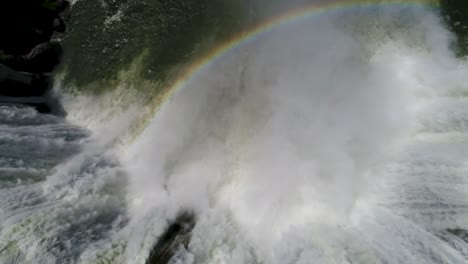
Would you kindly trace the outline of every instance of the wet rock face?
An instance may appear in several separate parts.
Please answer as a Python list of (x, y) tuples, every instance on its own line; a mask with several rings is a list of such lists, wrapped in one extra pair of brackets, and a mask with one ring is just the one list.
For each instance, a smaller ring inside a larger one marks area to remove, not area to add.
[(113, 0), (79, 0), (72, 8), (68, 21), (68, 28), (63, 40), (66, 52), (65, 59), (67, 70), (67, 80), (83, 87), (90, 83), (97, 81), (111, 81), (116, 78), (119, 71), (127, 69), (135, 59), (144, 54), (144, 59), (141, 66), (141, 77), (159, 81), (164, 80), (168, 71), (175, 66), (190, 60), (191, 56), (199, 52), (201, 43), (207, 39), (220, 39), (231, 32), (235, 32), (240, 22), (239, 15), (244, 12), (240, 11), (243, 5), (225, 0)]
[(447, 232), (460, 238), (467, 243), (468, 243), (468, 231), (464, 229), (460, 229), (459, 228), (455, 229), (448, 229), (446, 230)]
[(164, 264), (169, 262), (176, 254), (178, 250), (182, 247), (187, 248), (191, 238), (191, 232), (194, 228), (196, 219), (193, 213), (189, 212), (185, 212), (180, 214), (168, 228), (165, 232), (160, 238), (153, 248), (145, 264)]
[[(191, 14), (196, 14), (199, 7), (195, 6), (195, 1), (186, 1), (182, 4), (177, 1), (129, 1), (125, 0), (105, 1), (83, 0), (77, 2), (70, 15), (69, 30), (64, 40), (67, 52), (66, 57), (71, 77), (81, 85), (97, 80), (111, 78), (120, 70), (128, 66), (134, 58), (142, 53), (145, 48), (153, 48), (155, 43), (163, 49), (170, 35), (177, 35), (182, 28), (184, 23), (193, 19)], [(164, 48), (169, 51), (169, 46)]]

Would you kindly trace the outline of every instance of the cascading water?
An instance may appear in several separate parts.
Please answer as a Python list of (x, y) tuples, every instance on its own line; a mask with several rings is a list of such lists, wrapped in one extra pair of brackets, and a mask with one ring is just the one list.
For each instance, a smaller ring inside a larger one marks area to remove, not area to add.
[[(88, 120), (78, 113), (72, 114), (69, 122), (26, 109), (0, 108), (0, 143), (4, 151), (0, 155), (0, 263), (146, 263), (148, 256), (155, 263), (468, 263), (468, 222), (466, 146), (468, 77), (466, 62), (456, 58), (450, 47), (454, 37), (443, 27), (437, 12), (421, 5), (381, 4), (305, 13), (276, 22), (232, 43), (196, 67), (180, 80), (140, 132), (131, 128), (143, 108), (134, 107), (119, 115), (109, 115), (107, 122)], [(88, 114), (86, 102), (99, 100), (85, 97), (72, 98), (68, 108)], [(190, 224), (168, 229), (187, 233), (172, 240), (166, 231), (180, 214)], [(169, 248), (170, 258), (158, 256), (161, 247)]]

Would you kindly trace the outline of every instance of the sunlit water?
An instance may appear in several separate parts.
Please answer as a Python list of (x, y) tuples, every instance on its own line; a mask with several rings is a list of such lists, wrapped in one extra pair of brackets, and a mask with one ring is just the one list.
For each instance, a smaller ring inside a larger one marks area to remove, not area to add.
[[(172, 94), (138, 137), (129, 144), (116, 140), (125, 135), (135, 113), (125, 114), (99, 126), (86, 119), (75, 113), (67, 120), (36, 113), (31, 109), (0, 108), (0, 263), (143, 263), (171, 220), (182, 211), (193, 211), (198, 220), (187, 248), (181, 246), (173, 259), (174, 263), (467, 263), (468, 196), (467, 192), (468, 118), (468, 76), (465, 62), (455, 58), (450, 49), (451, 35), (442, 27), (435, 13), (421, 8), (384, 8), (333, 12), (281, 25), (221, 57)], [(87, 108), (71, 103), (73, 111), (87, 113)]]

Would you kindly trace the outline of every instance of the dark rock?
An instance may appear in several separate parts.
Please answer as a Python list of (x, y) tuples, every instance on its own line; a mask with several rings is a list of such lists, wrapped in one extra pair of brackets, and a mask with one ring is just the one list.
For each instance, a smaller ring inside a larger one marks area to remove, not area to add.
[(455, 48), (459, 56), (464, 56), (468, 55), (468, 1), (452, 0), (440, 0), (441, 11), (444, 19), (450, 30), (454, 32), (457, 36), (457, 40)]
[(160, 238), (153, 248), (145, 264), (163, 264), (168, 263), (174, 256), (181, 247), (187, 248), (191, 238), (191, 232), (195, 225), (196, 220), (194, 214), (190, 212), (184, 212), (179, 215)]

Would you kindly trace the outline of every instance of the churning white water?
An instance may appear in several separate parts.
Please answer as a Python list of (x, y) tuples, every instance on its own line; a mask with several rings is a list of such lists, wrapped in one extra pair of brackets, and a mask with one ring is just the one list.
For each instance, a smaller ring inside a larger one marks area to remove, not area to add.
[(181, 245), (171, 263), (468, 263), (468, 232), (467, 165), (468, 79), (466, 62), (455, 58), (450, 48), (452, 36), (443, 28), (435, 12), (419, 7), (394, 7), (382, 6), (324, 13), (284, 23), (223, 55), (190, 79), (166, 101), (139, 137), (132, 144), (116, 146), (115, 139), (124, 134), (132, 114), (112, 121), (90, 133), (51, 117), (35, 116), (24, 123), (25, 110), (1, 109), (0, 143), (5, 151), (1, 154), (0, 263), (144, 263), (153, 246), (172, 220), (182, 211), (192, 211), (197, 219), (187, 249)]

